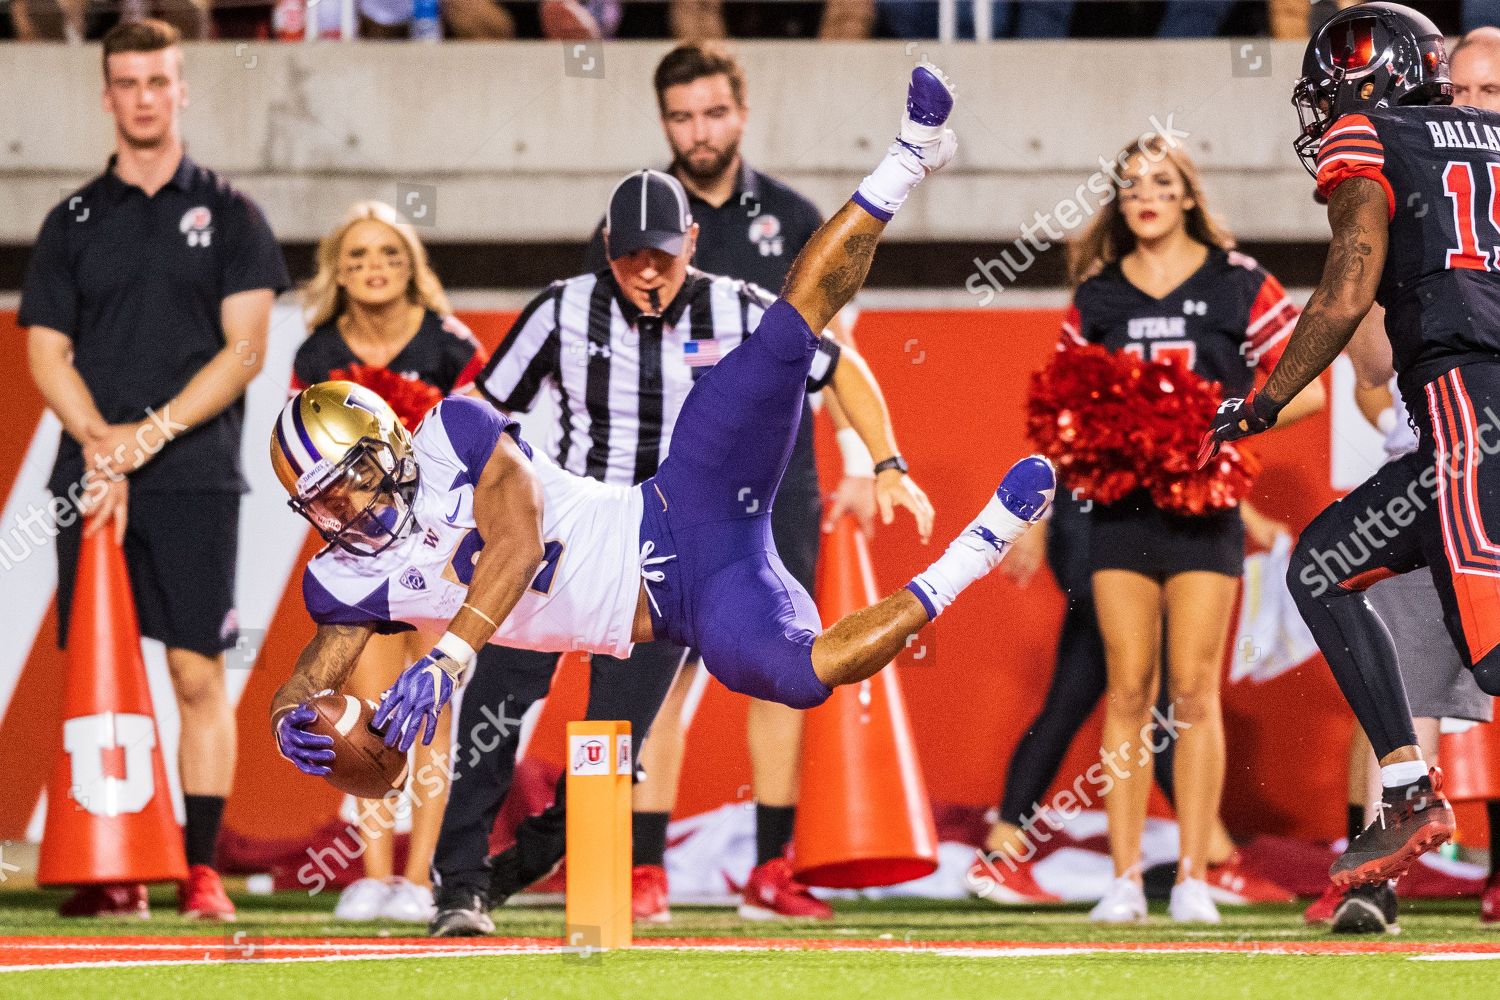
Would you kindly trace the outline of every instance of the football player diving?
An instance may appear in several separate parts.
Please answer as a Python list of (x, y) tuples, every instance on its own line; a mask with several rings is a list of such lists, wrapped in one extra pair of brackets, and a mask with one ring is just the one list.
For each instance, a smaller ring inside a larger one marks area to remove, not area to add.
[(795, 437), (820, 332), (862, 285), (882, 231), (916, 185), (954, 156), (957, 139), (945, 125), (953, 106), (952, 88), (938, 71), (924, 64), (912, 73), (899, 137), (850, 200), (811, 238), (754, 333), (697, 381), (686, 398), (668, 456), (654, 477), (630, 489), (572, 475), (529, 448), (514, 423), (484, 402), (458, 396), (442, 401), (410, 437), (378, 396), (348, 382), (308, 387), (285, 406), (272, 432), (271, 458), (291, 503), (331, 544), (310, 561), (303, 578), (304, 599), (318, 629), (272, 702), (272, 723), (281, 753), (307, 774), (330, 774), (331, 739), (308, 731), (313, 694), (340, 687), (372, 633), (414, 627), (444, 632), (432, 652), (407, 669), (384, 695), (373, 721), (389, 745), (404, 750), (435, 735), (438, 715), (481, 644), (489, 642), (546, 651), (581, 649), (626, 657), (632, 644), (662, 637), (701, 650), (708, 670), (730, 689), (801, 709), (817, 705), (837, 686), (867, 679), (889, 663), (910, 637), (1001, 561), (1010, 546), (1049, 507), (1056, 483), (1048, 462), (1029, 456), (1012, 467), (978, 516), (931, 566), (900, 591), (824, 630), (811, 598), (783, 567), (771, 538), (770, 510)]

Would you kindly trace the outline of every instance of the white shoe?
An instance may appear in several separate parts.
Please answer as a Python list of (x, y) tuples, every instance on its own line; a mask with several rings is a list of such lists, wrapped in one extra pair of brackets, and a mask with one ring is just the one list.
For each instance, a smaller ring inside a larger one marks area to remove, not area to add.
[(425, 923), (433, 919), (435, 912), (433, 893), (429, 887), (416, 884), (397, 876), (387, 883), (389, 890), (386, 900), (380, 911), (379, 917), (396, 921)]
[(384, 881), (371, 878), (361, 878), (345, 888), (340, 896), (334, 911), (334, 919), (360, 921), (373, 920), (378, 918), (390, 892), (390, 888)]
[(1206, 881), (1190, 878), (1176, 884), (1172, 889), (1169, 907), (1169, 914), (1172, 920), (1179, 922), (1218, 924), (1221, 919)]
[(1099, 902), (1090, 912), (1089, 918), (1092, 922), (1118, 924), (1146, 922), (1147, 914), (1147, 905), (1142, 885), (1128, 877), (1117, 877), (1112, 882)]

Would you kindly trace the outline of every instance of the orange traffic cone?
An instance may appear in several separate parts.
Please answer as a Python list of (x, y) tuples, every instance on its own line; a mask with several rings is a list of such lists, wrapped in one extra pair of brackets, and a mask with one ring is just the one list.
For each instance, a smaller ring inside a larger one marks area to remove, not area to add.
[(47, 885), (180, 880), (188, 876), (181, 831), (175, 819), (140, 644), (140, 634), (123, 553), (109, 525), (82, 540), (68, 636), (68, 672), (62, 714), (62, 744), (48, 789), (48, 806), (36, 881)]
[[(807, 884), (842, 889), (897, 884), (930, 874), (937, 869), (937, 839), (932, 813), (896, 672), (889, 667), (864, 682), (839, 687), (824, 704), (806, 713), (801, 770), (801, 790), (792, 854), (796, 878)], [(825, 625), (877, 602), (878, 596), (868, 550), (852, 518), (845, 516), (824, 540), (818, 603)]]
[[(1440, 739), (1438, 759), (1444, 773), (1443, 792), (1452, 801), (1486, 801), (1500, 799), (1500, 730), (1495, 723), (1484, 723), (1473, 726), (1464, 732), (1444, 734)], [(1500, 835), (1500, 831), (1494, 831), (1491, 836)]]

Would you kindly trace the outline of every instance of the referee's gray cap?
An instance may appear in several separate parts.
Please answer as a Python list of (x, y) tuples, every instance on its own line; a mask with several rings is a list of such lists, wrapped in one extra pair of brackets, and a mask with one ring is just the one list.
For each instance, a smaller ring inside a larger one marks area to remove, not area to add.
[(606, 222), (608, 257), (613, 260), (643, 249), (657, 249), (675, 255), (681, 252), (692, 221), (687, 195), (680, 182), (670, 174), (651, 169), (644, 169), (629, 174), (617, 184), (611, 195)]

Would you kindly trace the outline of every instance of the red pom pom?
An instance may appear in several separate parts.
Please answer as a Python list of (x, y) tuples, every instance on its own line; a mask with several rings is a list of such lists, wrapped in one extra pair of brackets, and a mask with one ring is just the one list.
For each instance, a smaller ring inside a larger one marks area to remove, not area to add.
[(354, 382), (380, 395), (392, 408), (408, 431), (414, 431), (428, 412), (443, 399), (444, 393), (436, 387), (419, 379), (408, 379), (382, 366), (370, 366), (357, 363), (330, 373), (329, 379)]
[(1108, 505), (1137, 489), (1146, 488), (1156, 506), (1173, 513), (1199, 515), (1234, 506), (1247, 494), (1260, 466), (1253, 456), (1228, 446), (1203, 471), (1196, 468), (1197, 447), (1221, 398), (1220, 385), (1202, 379), (1175, 358), (1149, 363), (1129, 352), (1113, 353), (1099, 345), (1071, 346), (1058, 352), (1047, 367), (1033, 375), (1028, 403), (1028, 435), (1037, 448), (1056, 464), (1062, 484), (1080, 495)]
[(1136, 472), (1127, 418), (1130, 406), (1129, 381), (1116, 356), (1100, 346), (1092, 345), (1061, 350), (1047, 367), (1032, 376), (1028, 410), (1028, 433), (1035, 446), (1055, 464), (1064, 486), (1101, 503), (1115, 502), (1142, 485)]

